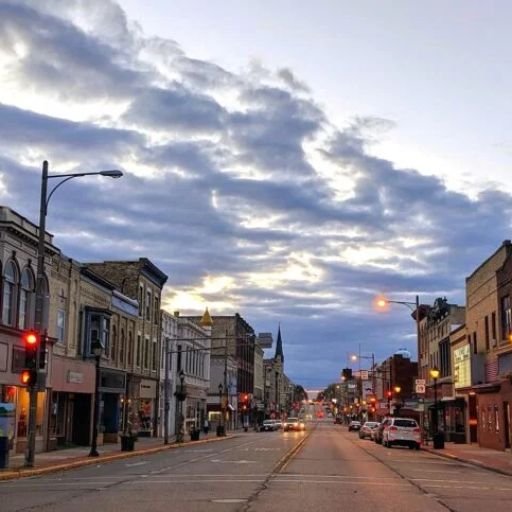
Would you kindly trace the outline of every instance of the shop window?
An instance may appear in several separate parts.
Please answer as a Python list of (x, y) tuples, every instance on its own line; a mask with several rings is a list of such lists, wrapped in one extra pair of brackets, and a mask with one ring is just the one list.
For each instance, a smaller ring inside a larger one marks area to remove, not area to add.
[(497, 405), (494, 405), (494, 415), (495, 431), (498, 432), (500, 431), (499, 414), (499, 410)]
[(489, 404), (487, 407), (487, 414), (488, 430), (490, 433), (493, 429), (493, 425), (492, 408)]

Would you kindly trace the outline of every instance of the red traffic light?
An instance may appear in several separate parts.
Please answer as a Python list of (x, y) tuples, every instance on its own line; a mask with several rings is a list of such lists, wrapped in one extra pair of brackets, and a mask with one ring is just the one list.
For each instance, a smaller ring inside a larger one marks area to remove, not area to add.
[(36, 347), (39, 343), (39, 336), (36, 332), (32, 331), (27, 331), (29, 332), (25, 332), (23, 337), (24, 339), (24, 343), (25, 343), (27, 347)]
[(392, 397), (392, 392), (391, 391), (387, 391), (387, 397), (390, 398)]

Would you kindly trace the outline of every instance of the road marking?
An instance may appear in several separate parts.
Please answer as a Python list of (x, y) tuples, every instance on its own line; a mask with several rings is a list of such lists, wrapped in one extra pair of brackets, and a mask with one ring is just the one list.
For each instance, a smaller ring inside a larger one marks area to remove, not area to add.
[(241, 460), (227, 460), (213, 459), (209, 462), (215, 463), (232, 464), (248, 464), (257, 463), (257, 461)]
[(236, 498), (234, 499), (212, 499), (211, 502), (216, 503), (244, 503), (248, 501), (249, 500), (245, 499)]
[(128, 467), (132, 467), (137, 466), (144, 465), (148, 463), (148, 461), (141, 461), (137, 462), (131, 463), (126, 463), (125, 466)]

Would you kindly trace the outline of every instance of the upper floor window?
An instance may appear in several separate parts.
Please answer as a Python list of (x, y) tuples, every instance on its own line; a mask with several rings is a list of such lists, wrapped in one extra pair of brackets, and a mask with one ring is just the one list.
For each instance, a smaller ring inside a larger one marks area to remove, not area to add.
[(19, 312), (18, 325), (20, 329), (25, 329), (33, 326), (35, 305), (35, 283), (33, 273), (29, 268), (25, 268), (22, 272), (20, 286), (21, 284), (20, 295)]
[(124, 366), (125, 360), (126, 342), (124, 329), (121, 329), (120, 339), (119, 350), (119, 362), (121, 366)]
[(117, 358), (117, 342), (118, 340), (117, 329), (115, 325), (113, 325), (112, 328), (112, 334), (111, 345), (110, 356), (112, 361), (115, 362)]
[(144, 290), (143, 285), (139, 285), (139, 316), (143, 317), (144, 305)]
[(15, 310), (18, 276), (17, 268), (14, 262), (10, 260), (7, 264), (4, 271), (3, 295), (2, 300), (3, 300), (2, 315), (2, 323), (13, 327), (15, 318)]
[(108, 357), (110, 354), (110, 338), (109, 334), (110, 330), (110, 316), (104, 313), (99, 313), (92, 310), (86, 312), (86, 317), (87, 327), (85, 341), (85, 348), (84, 353), (87, 357), (93, 355), (91, 348), (92, 343), (96, 341), (100, 342), (103, 348), (103, 354)]
[(65, 311), (61, 309), (60, 308), (57, 312), (56, 333), (56, 335), (58, 342), (63, 343), (65, 340)]
[(133, 349), (134, 351), (133, 342), (133, 335), (131, 331), (129, 331), (128, 333), (128, 337), (127, 358), (127, 364), (130, 368), (133, 362)]
[(147, 290), (146, 295), (146, 300), (145, 307), (146, 311), (145, 312), (145, 316), (146, 320), (151, 320), (151, 291), (149, 290)]
[(502, 298), (501, 304), (502, 312), (501, 310), (502, 316), (502, 339), (507, 339), (512, 331), (512, 312), (510, 296), (506, 296)]
[(154, 323), (156, 326), (159, 322), (159, 313), (160, 315), (159, 301), (158, 297), (155, 297), (154, 300)]

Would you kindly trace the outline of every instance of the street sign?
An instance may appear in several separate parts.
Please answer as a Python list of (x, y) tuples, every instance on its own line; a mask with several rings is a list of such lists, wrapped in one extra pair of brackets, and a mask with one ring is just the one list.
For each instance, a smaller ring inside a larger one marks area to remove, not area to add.
[(424, 384), (416, 384), (415, 389), (416, 393), (419, 394), (425, 394), (426, 390), (426, 388)]
[(415, 385), (421, 385), (425, 386), (426, 384), (426, 380), (424, 379), (415, 379)]

